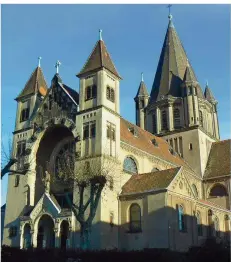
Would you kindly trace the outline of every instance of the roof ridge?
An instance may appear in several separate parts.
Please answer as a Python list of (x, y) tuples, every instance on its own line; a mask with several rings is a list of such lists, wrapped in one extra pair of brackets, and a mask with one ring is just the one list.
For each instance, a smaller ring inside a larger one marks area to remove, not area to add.
[(141, 173), (136, 174), (138, 175), (149, 175), (153, 174), (157, 175), (158, 173), (170, 170), (179, 169), (181, 168), (181, 166), (177, 166), (177, 167), (166, 168), (166, 169), (154, 171), (153, 172)]

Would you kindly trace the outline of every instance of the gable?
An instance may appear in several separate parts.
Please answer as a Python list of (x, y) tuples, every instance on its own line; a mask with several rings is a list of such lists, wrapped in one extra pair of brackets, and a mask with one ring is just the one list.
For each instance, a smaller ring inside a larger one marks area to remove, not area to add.
[(196, 199), (197, 198), (192, 189), (192, 187), (189, 182), (187, 177), (184, 175), (183, 168), (181, 168), (177, 175), (175, 177), (170, 184), (168, 188), (169, 191), (172, 191), (178, 194), (180, 194), (188, 197), (192, 197)]
[(30, 218), (33, 220), (37, 218), (39, 214), (45, 212), (50, 214), (54, 217), (58, 215), (61, 211), (61, 209), (59, 205), (53, 196), (46, 193), (45, 193), (38, 202), (30, 214)]
[(64, 116), (63, 117), (71, 118), (74, 122), (77, 111), (77, 109), (79, 96), (77, 92), (65, 85), (60, 82), (62, 80), (57, 76), (56, 75), (53, 79), (52, 87), (48, 90), (47, 95), (46, 95), (32, 119), (34, 123), (35, 123), (40, 127), (42, 127), (46, 121), (50, 120), (51, 118)]

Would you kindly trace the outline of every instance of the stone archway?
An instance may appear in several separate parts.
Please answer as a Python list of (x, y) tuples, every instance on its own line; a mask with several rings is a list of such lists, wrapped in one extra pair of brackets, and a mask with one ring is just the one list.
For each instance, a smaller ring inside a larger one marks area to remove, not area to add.
[(45, 215), (42, 215), (38, 222), (38, 224), (37, 229), (38, 227), (37, 234), (37, 247), (40, 248), (54, 248), (55, 246), (55, 239), (54, 224), (53, 220), (49, 215), (43, 214)]
[[(56, 151), (56, 147), (59, 146), (62, 141), (64, 141), (68, 139), (74, 141), (74, 136), (71, 130), (65, 126), (63, 125), (55, 125), (48, 127), (48, 128), (43, 135), (39, 143), (38, 149), (36, 155), (36, 172), (35, 191), (35, 202), (38, 202), (44, 192), (44, 186), (42, 181), (42, 177), (44, 174), (44, 172), (49, 168), (47, 164), (52, 162), (52, 157), (54, 156), (53, 152)], [(59, 191), (64, 191), (63, 190), (63, 184), (60, 189), (60, 190), (59, 189), (59, 185), (51, 185), (52, 192)], [(52, 173), (52, 169), (48, 171)]]

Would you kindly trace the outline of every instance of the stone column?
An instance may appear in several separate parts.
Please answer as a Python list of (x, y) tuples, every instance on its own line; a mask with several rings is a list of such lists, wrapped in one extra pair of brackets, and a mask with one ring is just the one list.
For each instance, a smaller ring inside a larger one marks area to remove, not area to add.
[(161, 127), (160, 124), (161, 124), (160, 117), (160, 110), (157, 106), (155, 111), (156, 121), (156, 133), (159, 134), (160, 132)]
[(60, 247), (60, 220), (58, 219), (56, 219), (54, 227), (55, 239), (55, 246), (56, 248)]
[(169, 131), (172, 131), (173, 129), (173, 109), (172, 104), (169, 104), (167, 112), (168, 112), (168, 116), (167, 117), (168, 121), (168, 125)]

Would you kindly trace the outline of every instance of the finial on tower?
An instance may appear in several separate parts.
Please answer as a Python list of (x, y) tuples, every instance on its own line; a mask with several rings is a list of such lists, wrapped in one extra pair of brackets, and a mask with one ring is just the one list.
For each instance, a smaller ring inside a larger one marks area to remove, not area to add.
[(187, 57), (187, 67), (190, 67), (189, 61)]
[(99, 38), (102, 42), (102, 29), (99, 29)]
[(170, 3), (167, 7), (169, 10), (169, 15), (168, 16), (170, 22), (172, 20), (171, 9), (172, 5)]
[(206, 80), (206, 87), (208, 87), (208, 80)]
[(40, 67), (41, 63), (41, 61), (42, 57), (40, 55), (38, 58), (38, 67)]
[(61, 64), (61, 63), (58, 59), (55, 65), (56, 69), (56, 73), (59, 74), (59, 68)]
[(143, 73), (142, 71), (141, 76), (141, 81), (144, 82)]

